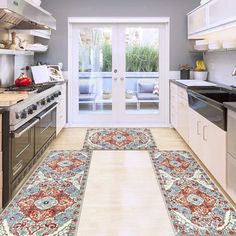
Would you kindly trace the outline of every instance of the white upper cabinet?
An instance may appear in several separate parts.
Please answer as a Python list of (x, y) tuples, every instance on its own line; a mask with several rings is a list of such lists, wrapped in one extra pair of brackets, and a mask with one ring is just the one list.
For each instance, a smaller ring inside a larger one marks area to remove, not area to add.
[(203, 5), (198, 7), (187, 15), (188, 17), (188, 39), (194, 39), (205, 38), (212, 34), (226, 30), (236, 28), (236, 0), (212, 0), (207, 3)]
[(206, 29), (207, 25), (207, 12), (206, 7), (202, 7), (193, 12), (192, 14), (188, 15), (188, 33), (191, 34), (192, 34), (196, 32), (202, 31), (202, 30)]
[(212, 26), (216, 26), (233, 21), (235, 21), (236, 19), (236, 10), (235, 12), (236, 6), (236, 1), (234, 0), (216, 0), (209, 3), (209, 25)]

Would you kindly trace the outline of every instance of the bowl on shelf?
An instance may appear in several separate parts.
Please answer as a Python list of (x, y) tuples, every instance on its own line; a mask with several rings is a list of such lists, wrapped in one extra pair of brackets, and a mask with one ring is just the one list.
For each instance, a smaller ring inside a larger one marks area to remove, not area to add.
[(209, 50), (217, 50), (222, 48), (222, 42), (217, 40), (213, 40), (209, 41), (209, 42), (208, 46)]
[(133, 98), (134, 92), (131, 90), (127, 90), (126, 93), (126, 99), (132, 99)]
[(110, 91), (111, 90), (103, 90), (102, 97), (104, 99), (111, 99), (112, 95)]
[(208, 45), (194, 45), (194, 49), (198, 51), (207, 51), (208, 49)]
[(103, 94), (103, 99), (111, 99), (112, 95), (110, 94)]
[(223, 45), (222, 45), (224, 49), (236, 49), (236, 40), (225, 40), (224, 42), (223, 40)]

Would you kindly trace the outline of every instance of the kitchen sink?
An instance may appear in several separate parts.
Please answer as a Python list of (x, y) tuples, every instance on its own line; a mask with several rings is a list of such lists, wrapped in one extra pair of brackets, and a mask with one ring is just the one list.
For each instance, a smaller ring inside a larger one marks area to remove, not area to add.
[(213, 100), (222, 104), (222, 103), (227, 102), (236, 102), (236, 93), (224, 92), (203, 92), (205, 93), (200, 93), (201, 95)]
[(227, 110), (222, 103), (227, 102), (236, 102), (236, 92), (232, 90), (221, 87), (193, 87), (188, 89), (187, 88), (189, 106), (197, 112), (216, 125), (224, 130), (228, 129), (227, 128)]

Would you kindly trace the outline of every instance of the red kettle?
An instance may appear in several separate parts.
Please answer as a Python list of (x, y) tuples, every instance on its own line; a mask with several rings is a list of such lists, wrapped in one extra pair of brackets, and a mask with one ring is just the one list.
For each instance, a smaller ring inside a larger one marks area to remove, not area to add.
[(22, 73), (20, 77), (18, 77), (15, 81), (15, 85), (19, 87), (27, 86), (31, 84), (32, 84), (32, 79), (23, 73)]

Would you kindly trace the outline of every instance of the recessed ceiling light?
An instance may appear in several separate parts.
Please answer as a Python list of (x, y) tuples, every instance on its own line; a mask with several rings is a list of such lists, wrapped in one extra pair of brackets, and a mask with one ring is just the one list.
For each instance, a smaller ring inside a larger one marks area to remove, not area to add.
[(3, 10), (7, 13), (11, 13), (13, 12), (7, 9), (5, 9)]

